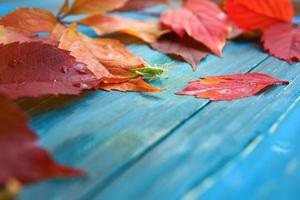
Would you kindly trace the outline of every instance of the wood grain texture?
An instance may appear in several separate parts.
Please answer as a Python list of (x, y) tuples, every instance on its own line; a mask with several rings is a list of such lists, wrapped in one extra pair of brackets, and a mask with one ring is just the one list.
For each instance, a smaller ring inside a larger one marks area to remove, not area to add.
[[(261, 190), (255, 197), (272, 197), (273, 192), (283, 196), (291, 192), (290, 197), (300, 194), (295, 187), (299, 182), (297, 146), (299, 146), (299, 139), (296, 134), (300, 127), (294, 125), (298, 116), (296, 110), (300, 93), (299, 84), (300, 64), (289, 65), (273, 58), (261, 51), (258, 44), (243, 42), (230, 42), (226, 47), (222, 59), (210, 55), (194, 73), (187, 64), (173, 60), (141, 44), (129, 45), (132, 52), (143, 57), (153, 65), (168, 65), (167, 75), (153, 84), (165, 88), (164, 92), (152, 94), (109, 92), (89, 92), (77, 97), (55, 97), (32, 100), (23, 100), (18, 102), (33, 117), (31, 125), (41, 137), (39, 143), (54, 153), (56, 159), (62, 163), (83, 168), (89, 173), (88, 177), (70, 180), (56, 179), (25, 187), (20, 196), (19, 200), (28, 199), (62, 200), (67, 199), (175, 199), (183, 198), (190, 199), (214, 199), (228, 195), (229, 198), (238, 199), (255, 191)], [(247, 72), (251, 71), (263, 72), (282, 79), (290, 80), (291, 84), (287, 86), (278, 86), (258, 96), (231, 102), (215, 102), (174, 95), (175, 92), (185, 87), (187, 82), (205, 76)], [(30, 0), (28, 1), (6, 1), (0, 9), (1, 16), (18, 6), (44, 7), (56, 11), (61, 1), (44, 1)], [(278, 142), (283, 145), (283, 149), (290, 149), (290, 153), (283, 157), (271, 149)], [(124, 13), (124, 17), (155, 20), (154, 18), (142, 13)], [(291, 165), (291, 176), (285, 173), (286, 167)], [(268, 162), (274, 164), (274, 170), (267, 170)], [(281, 189), (278, 185), (281, 181), (288, 185)], [(239, 182), (235, 182), (233, 177), (237, 177)], [(81, 29), (90, 34), (90, 30)], [(271, 187), (264, 187), (267, 182)], [(163, 10), (159, 8), (151, 11)], [(284, 127), (289, 127), (287, 132)]]

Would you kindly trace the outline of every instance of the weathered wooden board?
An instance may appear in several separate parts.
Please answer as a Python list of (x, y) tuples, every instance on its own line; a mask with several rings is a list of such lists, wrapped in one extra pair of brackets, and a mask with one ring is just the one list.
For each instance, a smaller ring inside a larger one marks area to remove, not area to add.
[[(209, 199), (216, 199), (227, 197), (231, 199), (252, 198), (262, 199), (287, 196), (293, 198), (300, 194), (296, 187), (299, 182), (299, 137), (296, 133), (300, 131), (298, 121), (299, 117), (300, 71), (300, 64), (290, 65), (269, 56), (261, 50), (258, 44), (247, 42), (230, 42), (226, 47), (222, 59), (210, 55), (195, 72), (185, 63), (176, 61), (141, 44), (128, 46), (132, 52), (143, 57), (153, 65), (162, 65), (168, 69), (166, 76), (152, 84), (165, 88), (164, 92), (152, 94), (109, 92), (92, 92), (84, 94), (79, 97), (46, 98), (33, 101), (19, 101), (24, 109), (33, 116), (31, 126), (41, 137), (39, 143), (54, 153), (56, 159), (62, 163), (83, 168), (88, 172), (88, 177), (73, 179), (56, 179), (26, 187), (18, 199), (177, 199), (181, 198), (192, 199), (198, 198)], [(231, 102), (211, 102), (199, 99), (174, 95), (175, 92), (185, 87), (188, 81), (197, 79), (201, 76), (246, 72), (252, 71), (264, 72), (279, 78), (292, 81), (290, 85), (276, 87), (258, 96)], [(19, 6), (42, 7), (56, 11), (62, 1), (30, 1), (5, 1), (0, 3), (1, 16)], [(140, 13), (128, 13), (123, 16), (143, 19), (154, 19)]]

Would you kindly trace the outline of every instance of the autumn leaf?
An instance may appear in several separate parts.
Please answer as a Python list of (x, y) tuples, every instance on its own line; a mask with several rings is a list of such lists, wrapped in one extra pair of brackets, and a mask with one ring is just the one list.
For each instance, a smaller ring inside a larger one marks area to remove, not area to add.
[(64, 2), (61, 7), (58, 13), (58, 16), (62, 17), (59, 15), (64, 14), (69, 12), (69, 6), (70, 8), (69, 1), (70, 0), (64, 0)]
[(112, 83), (107, 84), (103, 83), (100, 83), (97, 88), (100, 89), (106, 90), (107, 91), (116, 90), (126, 92), (126, 91), (143, 92), (158, 92), (162, 90), (158, 88), (150, 85), (146, 82), (142, 79), (144, 78), (139, 77), (139, 78), (132, 79), (126, 82), (116, 84)]
[(125, 4), (125, 5), (121, 7), (118, 11), (134, 11), (141, 10), (145, 8), (161, 4), (165, 4), (169, 2), (170, 0), (138, 0), (128, 0)]
[(140, 58), (135, 56), (128, 51), (125, 46), (118, 41), (113, 39), (94, 39), (86, 36), (77, 31), (75, 24), (72, 24), (65, 32), (61, 38), (59, 48), (69, 50), (76, 59), (81, 62), (87, 64), (87, 68), (91, 70), (97, 79), (101, 80), (100, 85), (96, 88), (107, 90), (112, 90), (110, 89), (125, 91), (141, 91), (145, 92), (150, 91), (159, 91), (159, 89), (152, 86), (142, 80), (136, 81), (130, 79), (138, 79), (140, 75), (131, 69), (144, 68), (144, 61)]
[(30, 42), (39, 41), (44, 43), (49, 44), (56, 46), (58, 43), (54, 38), (50, 37), (41, 37), (27, 36), (21, 33), (17, 32), (13, 29), (10, 27), (5, 27), (1, 25), (0, 26), (0, 44), (6, 44), (15, 42), (19, 42), (21, 43), (26, 42)]
[(300, 27), (296, 26), (298, 27), (292, 25), (283, 23), (279, 23), (272, 26), (265, 30), (262, 37), (263, 45), (265, 50), (269, 51), (271, 55), (273, 55), (278, 58), (281, 59), (288, 61), (290, 63), (294, 61), (300, 61)]
[(43, 32), (51, 32), (56, 25), (57, 24), (57, 20), (55, 16), (50, 12), (42, 9), (32, 8), (19, 8), (14, 11), (6, 15), (0, 19), (0, 25), (4, 25), (3, 26), (12, 28), (17, 32), (30, 36), (36, 33)]
[[(77, 30), (75, 24), (73, 24), (67, 29), (66, 29), (60, 40), (59, 48), (67, 50), (71, 52), (70, 54), (76, 58), (80, 62), (87, 64), (87, 68), (95, 75), (97, 79), (101, 79), (105, 78), (106, 81), (121, 82), (127, 81), (129, 79), (119, 76), (123, 73), (120, 72), (129, 71), (125, 68), (136, 68), (144, 66), (143, 60), (131, 54), (121, 43), (116, 40), (110, 39), (94, 39), (84, 35)], [(112, 72), (111, 74), (110, 69)]]
[(31, 39), (31, 38), (15, 31), (11, 28), (9, 27), (5, 27), (1, 25), (0, 26), (0, 44), (6, 44), (19, 41), (22, 42), (30, 41)]
[(292, 2), (289, 0), (225, 0), (225, 8), (228, 14), (232, 21), (237, 24), (238, 27), (244, 30), (248, 30), (263, 29), (267, 28), (272, 25), (279, 22), (291, 22), (294, 15), (294, 12)]
[(65, 1), (60, 11), (60, 13), (65, 15), (70, 14), (88, 14), (103, 13), (114, 10), (120, 8), (125, 5), (125, 3), (129, 0), (75, 0), (69, 9), (68, 6), (69, 6), (68, 1)]
[(1, 148), (0, 157), (0, 185), (3, 186), (7, 184), (10, 180), (16, 179), (22, 183), (26, 184), (29, 183), (42, 180), (53, 177), (62, 176), (79, 176), (84, 175), (82, 171), (63, 166), (56, 163), (45, 149), (41, 148), (36, 145), (37, 136), (27, 125), (29, 118), (26, 114), (22, 113), (19, 109), (6, 98), (2, 96), (0, 98), (0, 138), (1, 136), (0, 144)]
[(186, 34), (195, 40), (201, 42), (210, 49), (217, 55), (221, 55), (221, 52), (225, 44), (226, 40), (229, 30), (225, 13), (214, 3), (207, 0), (188, 0), (182, 8), (170, 10), (166, 12), (161, 15), (161, 23), (168, 28), (172, 30), (178, 35), (182, 37)]
[(177, 92), (177, 94), (182, 95), (189, 95), (194, 96), (198, 98), (203, 98), (208, 99), (213, 101), (230, 100), (238, 99), (252, 96), (271, 86), (275, 84), (288, 84), (288, 81), (284, 81), (265, 74), (259, 73), (249, 73), (245, 74), (239, 74), (216, 76), (206, 77), (202, 79), (195, 81), (190, 82), (187, 88), (181, 91)]
[(0, 45), (0, 93), (14, 99), (22, 97), (35, 97), (45, 95), (72, 94), (79, 94), (82, 88), (79, 87), (83, 85), (85, 89), (92, 88), (94, 77), (86, 68), (85, 64), (76, 62), (74, 57), (70, 56), (68, 52), (54, 47), (50, 45), (37, 42), (32, 42), (30, 43), (12, 43), (5, 45)]
[(111, 33), (119, 32), (128, 34), (134, 36), (143, 40), (149, 43), (154, 42), (162, 35), (168, 31), (162, 29), (159, 23), (155, 22), (135, 20), (131, 19), (127, 19), (119, 17), (113, 16), (106, 16), (101, 14), (97, 14), (86, 18), (78, 22), (83, 25), (90, 26), (94, 29), (97, 34), (101, 35)]
[(19, 181), (15, 179), (12, 179), (7, 182), (4, 186), (0, 186), (0, 200), (12, 200), (16, 198), (20, 191), (22, 186), (20, 182)]
[(168, 55), (174, 56), (178, 56), (183, 60), (187, 62), (191, 65), (193, 69), (196, 69), (202, 59), (203, 59), (208, 55), (210, 51), (203, 45), (199, 43), (191, 38), (187, 36), (182, 37), (184, 38), (179, 37), (174, 34), (169, 34), (163, 36), (163, 37), (156, 42), (155, 43), (151, 43), (151, 47), (163, 53), (170, 54)]
[(113, 76), (110, 73), (103, 64), (99, 62), (93, 51), (89, 50), (93, 47), (93, 48), (96, 48), (94, 44), (92, 39), (78, 32), (75, 24), (74, 24), (64, 31), (64, 32), (60, 39), (60, 43), (58, 47), (62, 49), (70, 51), (70, 55), (74, 56), (76, 59), (78, 61), (86, 64), (88, 69), (94, 74), (97, 79), (100, 79), (104, 77), (109, 77)]

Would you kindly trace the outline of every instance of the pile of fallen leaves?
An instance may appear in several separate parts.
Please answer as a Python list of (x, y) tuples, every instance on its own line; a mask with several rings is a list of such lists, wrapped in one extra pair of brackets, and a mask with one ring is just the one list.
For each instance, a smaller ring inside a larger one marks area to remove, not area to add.
[[(82, 171), (59, 165), (52, 159), (48, 152), (36, 145), (37, 136), (27, 125), (29, 117), (25, 114), (14, 104), (13, 100), (28, 97), (38, 97), (52, 95), (77, 95), (86, 90), (113, 90), (137, 92), (157, 92), (161, 90), (151, 85), (144, 80), (153, 80), (162, 73), (162, 69), (149, 67), (143, 58), (134, 55), (118, 40), (107, 37), (112, 34), (126, 34), (137, 38), (157, 50), (188, 62), (195, 71), (201, 60), (210, 54), (221, 55), (227, 40), (249, 35), (261, 38), (265, 50), (275, 57), (291, 62), (300, 60), (300, 28), (292, 23), (294, 15), (293, 5), (290, 0), (225, 0), (224, 7), (212, 1), (206, 0), (185, 0), (180, 8), (171, 9), (161, 14), (160, 18), (157, 22), (122, 18), (110, 12), (134, 11), (143, 9), (149, 6), (170, 2), (166, 0), (76, 0), (71, 4), (66, 0), (56, 16), (49, 11), (35, 8), (20, 8), (2, 17), (0, 22), (0, 142), (2, 149), (0, 156), (0, 185), (4, 188), (10, 188), (11, 183), (19, 182), (25, 184), (55, 176), (75, 176), (84, 175)], [(231, 100), (251, 96), (274, 84), (287, 84), (287, 81), (283, 81), (261, 73), (250, 73), (209, 77), (191, 82), (187, 88), (177, 93), (181, 95), (193, 95), (199, 98), (207, 98), (211, 100)], [(78, 31), (77, 25), (89, 26), (101, 37), (92, 38)], [(86, 16), (76, 21), (65, 21), (70, 15)]]

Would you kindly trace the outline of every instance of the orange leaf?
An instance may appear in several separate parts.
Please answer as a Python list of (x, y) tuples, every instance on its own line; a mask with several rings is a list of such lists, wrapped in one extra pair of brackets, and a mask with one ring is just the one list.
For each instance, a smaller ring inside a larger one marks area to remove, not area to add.
[(35, 33), (42, 32), (51, 32), (56, 25), (57, 21), (56, 17), (50, 12), (42, 9), (32, 8), (19, 8), (13, 12), (6, 15), (0, 19), (0, 25), (13, 28), (14, 30), (18, 32), (26, 35), (29, 36)]
[(93, 39), (86, 36), (77, 31), (75, 24), (72, 24), (64, 33), (60, 40), (59, 48), (65, 49), (70, 51), (73, 56), (79, 61), (87, 64), (88, 69), (93, 72), (96, 77), (106, 82), (123, 82), (128, 80), (128, 76), (132, 77), (132, 73), (128, 69), (143, 67), (145, 62), (142, 59), (131, 54), (119, 41), (111, 39)]
[(58, 44), (58, 43), (54, 38), (38, 37), (33, 37), (27, 36), (23, 34), (19, 33), (15, 31), (10, 27), (5, 27), (1, 25), (0, 26), (0, 44), (6, 44), (15, 42), (19, 42), (21, 43), (26, 42), (30, 42), (39, 41), (48, 44), (54, 45), (54, 46)]
[(67, 28), (63, 25), (59, 23), (57, 23), (53, 29), (49, 34), (49, 38), (52, 40), (59, 42), (59, 41), (66, 29)]
[(237, 24), (239, 28), (246, 30), (264, 29), (267, 28), (273, 24), (280, 22), (291, 22), (294, 15), (294, 11), (292, 3), (290, 0), (225, 0), (225, 9), (227, 10), (228, 14), (233, 21)]
[(214, 101), (227, 100), (231, 100), (243, 98), (252, 96), (271, 86), (275, 84), (287, 84), (290, 82), (281, 80), (265, 74), (259, 73), (248, 73), (246, 74), (239, 74), (216, 76), (206, 77), (202, 79), (195, 81), (190, 82), (187, 88), (183, 90), (178, 92), (177, 94), (182, 95), (189, 95), (194, 96), (198, 98), (202, 98), (209, 99)]
[(97, 34), (101, 35), (110, 33), (119, 32), (125, 33), (134, 36), (143, 40), (146, 42), (150, 43), (155, 41), (163, 34), (167, 32), (166, 30), (162, 30), (160, 24), (156, 22), (142, 21), (130, 19), (126, 19), (118, 17), (112, 16), (107, 16), (100, 14), (96, 14), (98, 15), (91, 16), (80, 21), (79, 23), (85, 25), (90, 26), (95, 30)]
[(96, 13), (102, 13), (114, 10), (115, 9), (121, 8), (128, 0), (75, 0), (71, 7), (72, 8), (66, 9), (67, 6), (69, 6), (65, 3), (61, 9), (61, 13), (64, 14), (82, 14), (87, 13), (91, 14)]
[(271, 55), (273, 55), (278, 58), (281, 59), (288, 61), (290, 64), (293, 60), (298, 61), (300, 61), (300, 27), (293, 27), (292, 25), (283, 23), (273, 25), (264, 31), (262, 39), (263, 43), (265, 49), (269, 51)]
[(158, 88), (150, 85), (141, 78), (135, 78), (137, 79), (132, 79), (127, 82), (122, 83), (114, 84), (113, 83), (109, 84), (100, 83), (98, 86), (99, 89), (102, 89), (107, 91), (116, 90), (126, 92), (126, 91), (139, 92), (158, 92), (162, 90)]
[(103, 64), (99, 62), (98, 58), (94, 55), (94, 51), (90, 50), (98, 48), (94, 44), (92, 39), (84, 35), (77, 31), (76, 26), (75, 24), (71, 24), (69, 28), (65, 30), (60, 40), (59, 48), (64, 49), (70, 51), (70, 54), (75, 57), (77, 61), (81, 62), (86, 64), (88, 69), (96, 76), (96, 78), (100, 79), (104, 77), (112, 77), (112, 75), (106, 68)]
[(113, 39), (93, 39), (93, 44), (96, 44), (91, 46), (92, 51), (101, 63), (107, 67), (108, 68), (117, 68), (115, 67), (129, 69), (144, 67), (144, 61), (142, 58), (135, 56), (131, 53), (128, 50), (122, 43), (117, 40)]
[(29, 41), (30, 41), (30, 38), (20, 33), (15, 32), (12, 28), (2, 26), (1, 24), (0, 27), (0, 44), (6, 44), (18, 41), (22, 42)]
[(208, 56), (209, 52), (210, 52), (204, 45), (200, 44), (196, 41), (186, 36), (183, 38), (181, 38), (176, 35), (172, 33), (171, 34), (167, 34), (165, 35), (156, 42), (155, 43), (151, 43), (151, 47), (163, 53), (165, 53), (171, 55), (178, 56), (182, 59), (191, 64), (193, 69), (196, 69), (201, 60)]
[(110, 39), (93, 39), (86, 36), (77, 31), (75, 24), (71, 24), (69, 28), (65, 30), (60, 42), (59, 48), (69, 50), (74, 57), (79, 61), (87, 64), (87, 66), (101, 82), (97, 88), (99, 89), (112, 90), (146, 92), (150, 92), (159, 91), (159, 89), (148, 84), (141, 79), (136, 79), (139, 75), (129, 70), (144, 67), (144, 61), (140, 58), (133, 55), (129, 52), (123, 44), (116, 40)]
[(186, 34), (198, 41), (202, 43), (210, 49), (217, 55), (221, 55), (221, 52), (225, 44), (226, 40), (229, 30), (225, 13), (214, 3), (207, 0), (188, 0), (185, 4), (183, 8), (172, 10), (166, 12), (161, 15), (161, 22), (167, 27), (171, 29), (180, 36), (182, 37)]
[(154, 6), (160, 4), (165, 4), (169, 2), (170, 0), (138, 0), (128, 0), (126, 4), (119, 9), (117, 10), (120, 11), (132, 11), (141, 10), (148, 7)]
[(59, 15), (62, 14), (70, 12), (69, 11), (69, 0), (64, 0), (64, 2), (59, 11)]

